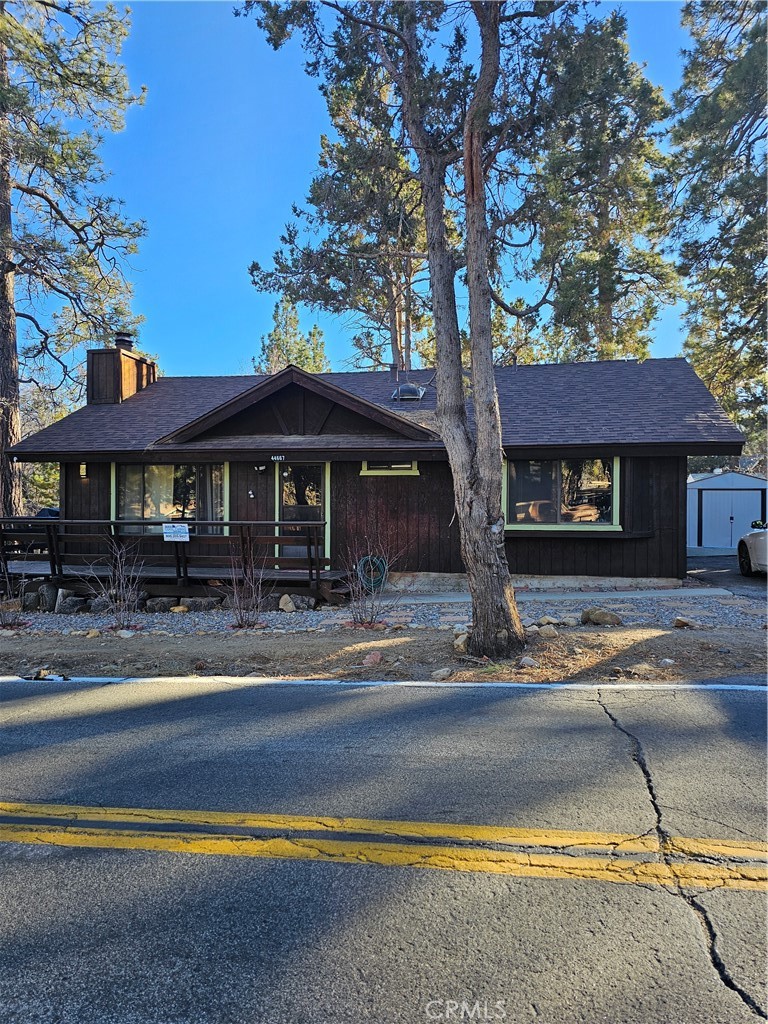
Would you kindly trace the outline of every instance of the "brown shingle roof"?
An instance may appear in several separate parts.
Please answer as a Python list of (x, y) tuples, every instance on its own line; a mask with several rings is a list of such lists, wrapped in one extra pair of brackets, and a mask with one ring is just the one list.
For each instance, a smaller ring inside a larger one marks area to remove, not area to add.
[[(699, 450), (706, 445), (737, 452), (744, 439), (684, 359), (654, 359), (639, 363), (632, 361), (524, 365), (497, 369), (496, 376), (503, 426), (503, 444), (511, 449), (601, 444), (606, 447), (674, 445)], [(240, 449), (286, 445), (287, 438), (225, 438), (161, 446), (157, 442), (253, 387), (259, 378), (250, 375), (226, 377), (161, 377), (153, 385), (119, 405), (90, 405), (24, 440), (10, 451), (18, 455), (69, 457), (101, 453), (169, 452)], [(394, 384), (388, 372), (333, 373), (320, 375), (327, 381), (389, 411), (434, 428), (435, 391), (433, 370), (416, 370), (409, 379), (427, 388), (419, 404), (393, 401)], [(325, 438), (321, 435), (312, 441), (327, 447), (360, 447), (363, 438)], [(370, 448), (401, 446), (399, 441), (370, 437)], [(403, 446), (412, 447), (416, 443), (403, 438)]]

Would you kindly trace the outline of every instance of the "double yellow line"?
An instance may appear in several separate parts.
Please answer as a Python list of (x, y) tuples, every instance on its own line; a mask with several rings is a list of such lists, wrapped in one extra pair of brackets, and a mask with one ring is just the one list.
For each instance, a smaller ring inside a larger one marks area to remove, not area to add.
[[(668, 839), (662, 847), (656, 834), (647, 835), (385, 820), (344, 817), (258, 814), (212, 811), (150, 809), (31, 803), (0, 802), (0, 842), (180, 853), (326, 861), (340, 863), (491, 873), (521, 877), (568, 878), (631, 884), (641, 883), (711, 889), (768, 890), (767, 845), (759, 842), (676, 837)], [(203, 831), (211, 827), (226, 828), (232, 832)], [(344, 835), (356, 838), (329, 838), (329, 834)], [(113, 823), (129, 827), (106, 827)]]

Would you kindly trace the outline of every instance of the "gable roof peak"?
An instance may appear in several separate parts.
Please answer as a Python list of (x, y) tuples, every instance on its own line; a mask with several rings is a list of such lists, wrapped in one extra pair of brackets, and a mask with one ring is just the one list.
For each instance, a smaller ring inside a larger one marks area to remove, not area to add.
[(351, 392), (321, 375), (312, 373), (292, 364), (276, 372), (256, 378), (253, 386), (156, 441), (154, 445), (162, 445), (187, 442), (249, 407), (275, 394), (291, 384), (295, 384), (349, 409), (410, 439), (432, 441), (438, 437), (435, 433), (409, 419)]

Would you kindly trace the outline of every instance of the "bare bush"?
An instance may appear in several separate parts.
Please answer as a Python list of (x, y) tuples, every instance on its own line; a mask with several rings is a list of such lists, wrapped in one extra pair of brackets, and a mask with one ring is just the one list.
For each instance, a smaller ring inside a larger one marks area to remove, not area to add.
[(92, 567), (106, 566), (107, 572), (103, 575), (95, 574), (81, 577), (92, 593), (108, 602), (108, 611), (114, 618), (114, 626), (119, 629), (127, 629), (135, 624), (142, 591), (141, 582), (144, 564), (140, 559), (138, 542), (128, 543), (109, 537), (107, 541), (108, 553), (104, 558), (93, 562)]
[(22, 577), (14, 581), (8, 569), (7, 563), (2, 565), (2, 578), (0, 588), (3, 592), (0, 596), (0, 628), (11, 628), (21, 625), (23, 606), (23, 595), (25, 591), (26, 578)]
[(372, 536), (364, 535), (348, 548), (342, 560), (350, 590), (349, 604), (352, 620), (357, 625), (372, 626), (378, 623), (404, 599), (404, 591), (385, 589), (389, 573), (395, 569), (405, 555), (407, 548), (397, 548), (388, 538), (377, 535)]
[(265, 596), (264, 575), (266, 556), (260, 559), (256, 557), (252, 546), (239, 544), (234, 541), (230, 546), (230, 582), (228, 588), (228, 595), (234, 626), (244, 629), (253, 628), (259, 625)]

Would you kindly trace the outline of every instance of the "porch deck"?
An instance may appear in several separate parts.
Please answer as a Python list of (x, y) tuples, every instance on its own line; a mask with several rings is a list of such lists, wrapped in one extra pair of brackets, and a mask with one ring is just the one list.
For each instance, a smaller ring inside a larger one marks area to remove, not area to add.
[(330, 560), (324, 554), (325, 522), (294, 522), (188, 521), (190, 541), (164, 541), (160, 532), (162, 521), (145, 521), (137, 528), (137, 524), (111, 520), (92, 521), (16, 518), (0, 520), (0, 565), (5, 590), (17, 589), (20, 580), (49, 579), (87, 592), (89, 578), (109, 579), (120, 560), (152, 596), (179, 594), (182, 588), (188, 593), (221, 593), (221, 588), (257, 576), (261, 583), (273, 589), (288, 588), (339, 604), (348, 595), (347, 570), (330, 568)]

